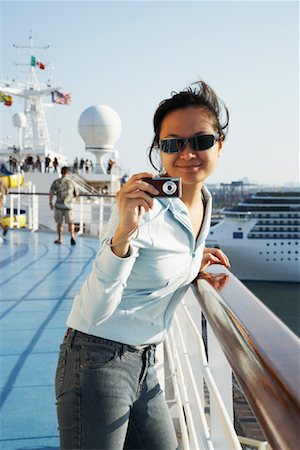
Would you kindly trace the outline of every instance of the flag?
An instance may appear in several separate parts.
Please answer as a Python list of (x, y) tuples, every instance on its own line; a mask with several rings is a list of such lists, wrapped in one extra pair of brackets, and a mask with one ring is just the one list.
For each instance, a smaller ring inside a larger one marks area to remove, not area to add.
[(64, 94), (56, 90), (51, 92), (52, 102), (58, 104), (65, 105), (69, 105), (71, 102), (71, 94), (69, 93)]
[(45, 64), (39, 61), (38, 62), (35, 56), (31, 56), (31, 61), (30, 65), (33, 67), (37, 66), (38, 67), (42, 70), (46, 69), (45, 68)]
[(0, 102), (2, 102), (7, 106), (11, 106), (13, 102), (13, 97), (0, 91)]

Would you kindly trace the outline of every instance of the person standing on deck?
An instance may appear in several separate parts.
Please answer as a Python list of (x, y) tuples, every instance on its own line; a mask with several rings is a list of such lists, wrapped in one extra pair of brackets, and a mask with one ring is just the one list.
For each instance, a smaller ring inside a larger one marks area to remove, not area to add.
[(101, 231), (100, 248), (92, 269), (75, 298), (67, 322), (68, 328), (61, 346), (56, 373), (56, 395), (61, 449), (110, 450), (136, 449), (173, 450), (179, 449), (170, 413), (156, 375), (156, 347), (165, 337), (177, 307), (189, 286), (200, 271), (215, 263), (230, 267), (227, 256), (219, 249), (205, 248), (205, 240), (209, 232), (212, 206), (212, 197), (204, 183), (214, 170), (221, 155), (224, 141), (228, 129), (229, 115), (225, 105), (205, 82), (201, 81), (161, 102), (154, 116), (154, 138), (149, 151), (150, 162), (158, 161), (160, 174), (182, 180), (181, 198), (161, 197), (158, 190), (151, 184), (153, 173), (145, 172), (132, 175), (117, 193), (117, 203), (108, 223)]
[[(50, 209), (54, 210), (54, 217), (57, 224), (58, 239), (53, 242), (56, 244), (61, 244), (62, 242), (63, 223), (64, 221), (68, 224), (71, 241), (70, 240), (71, 245), (76, 245), (75, 236), (75, 231), (73, 221), (73, 207), (72, 205), (73, 199), (79, 195), (79, 191), (74, 181), (70, 177), (71, 172), (69, 167), (64, 166), (61, 170), (61, 177), (53, 182), (50, 189), (49, 197)], [(56, 198), (55, 207), (53, 204), (53, 198), (56, 194)]]

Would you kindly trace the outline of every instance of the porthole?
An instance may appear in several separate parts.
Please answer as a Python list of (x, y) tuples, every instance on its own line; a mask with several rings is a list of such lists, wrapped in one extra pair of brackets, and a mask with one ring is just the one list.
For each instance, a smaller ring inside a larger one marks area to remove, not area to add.
[(260, 254), (262, 254), (261, 250), (259, 253)]
[(295, 254), (298, 254), (298, 251), (295, 251)]
[(276, 258), (273, 258), (273, 261), (276, 261)]
[(289, 254), (291, 254), (291, 251), (286, 252)]
[(269, 254), (271, 252), (267, 251), (266, 254)]
[[(278, 243), (273, 243), (274, 246), (278, 245), (276, 244)], [(275, 236), (276, 238), (276, 235)]]
[(274, 251), (273, 254), (276, 254), (278, 252)]
[(281, 245), (284, 245), (284, 242), (281, 242)]
[(267, 261), (269, 261), (268, 257), (266, 260)]
[(271, 244), (268, 243), (265, 245), (269, 246)]
[(283, 258), (280, 258), (281, 261), (283, 261)]
[(298, 258), (295, 258), (295, 261), (298, 261)]
[(292, 258), (288, 258), (288, 261), (292, 260), (290, 259)]

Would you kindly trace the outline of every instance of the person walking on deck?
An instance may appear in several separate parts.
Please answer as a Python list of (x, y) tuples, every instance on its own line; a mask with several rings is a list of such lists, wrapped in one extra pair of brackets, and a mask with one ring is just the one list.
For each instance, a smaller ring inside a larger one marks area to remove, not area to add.
[(60, 351), (56, 374), (56, 396), (61, 450), (73, 449), (96, 450), (119, 450), (128, 449), (175, 450), (179, 448), (170, 413), (156, 374), (156, 348), (164, 339), (171, 324), (176, 308), (190, 285), (200, 271), (212, 264), (230, 265), (227, 256), (219, 249), (205, 247), (205, 240), (209, 232), (213, 199), (204, 182), (214, 170), (221, 154), (228, 127), (229, 115), (225, 105), (205, 82), (200, 81), (160, 103), (154, 117), (154, 138), (149, 151), (149, 158), (155, 169), (165, 176), (182, 179), (182, 192), (179, 197), (161, 196), (152, 183), (153, 173), (145, 172), (134, 174), (118, 191), (116, 204), (108, 223), (101, 231), (99, 252), (95, 259), (92, 269), (75, 298), (67, 322), (67, 329)]
[[(70, 177), (71, 172), (69, 167), (64, 166), (61, 170), (61, 177), (53, 182), (50, 189), (49, 197), (50, 209), (54, 210), (54, 217), (57, 224), (58, 239), (53, 243), (58, 244), (62, 244), (63, 221), (68, 224), (71, 241), (71, 245), (76, 245), (75, 236), (75, 232), (73, 220), (73, 204), (72, 206), (73, 199), (79, 195), (79, 191), (74, 181)], [(56, 201), (54, 206), (53, 204), (53, 198), (56, 194)]]

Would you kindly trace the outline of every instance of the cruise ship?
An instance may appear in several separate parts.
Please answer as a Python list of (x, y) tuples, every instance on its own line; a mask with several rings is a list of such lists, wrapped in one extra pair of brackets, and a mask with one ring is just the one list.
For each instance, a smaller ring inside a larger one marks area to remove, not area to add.
[(234, 207), (230, 207), (222, 209), (222, 220), (211, 228), (207, 241), (208, 246), (219, 247), (230, 257), (232, 272), (241, 280), (255, 280), (289, 282), (300, 282), (299, 248), (300, 228), (300, 190), (295, 191), (269, 192), (258, 192), (246, 198)]

